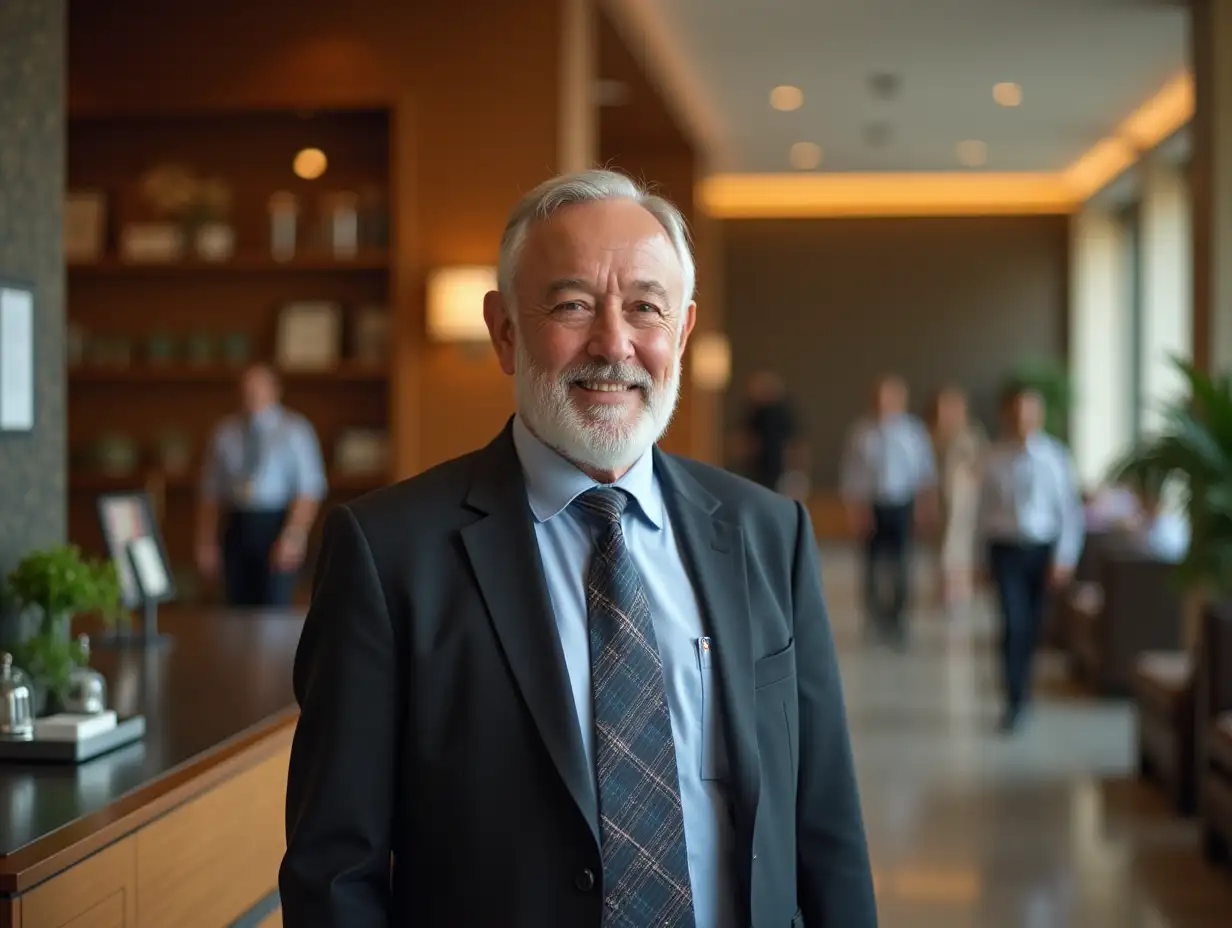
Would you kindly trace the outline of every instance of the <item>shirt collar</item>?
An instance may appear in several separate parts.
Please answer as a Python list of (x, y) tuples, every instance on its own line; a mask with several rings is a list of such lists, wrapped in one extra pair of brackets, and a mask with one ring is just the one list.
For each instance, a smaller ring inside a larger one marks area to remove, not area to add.
[(280, 404), (274, 403), (264, 407), (258, 412), (251, 417), (250, 421), (259, 428), (264, 429), (268, 429), (272, 427), (280, 421), (282, 413)]
[[(515, 415), (513, 425), (513, 440), (525, 477), (531, 511), (539, 523), (548, 521), (567, 508), (576, 497), (600, 484), (534, 435), (519, 415)], [(664, 505), (654, 473), (653, 454), (647, 450), (627, 472), (612, 485), (625, 490), (636, 504), (635, 508), (655, 530), (661, 528), (664, 522)]]
[(1046, 452), (1049, 442), (1046, 434), (1041, 430), (1035, 430), (1023, 442), (1010, 438), (1003, 439), (1003, 445), (1015, 454), (1021, 454), (1031, 457), (1037, 457)]

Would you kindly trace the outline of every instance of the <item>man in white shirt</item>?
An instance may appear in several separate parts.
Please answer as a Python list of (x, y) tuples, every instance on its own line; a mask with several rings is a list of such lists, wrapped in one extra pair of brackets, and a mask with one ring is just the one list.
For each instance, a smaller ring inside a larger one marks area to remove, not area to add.
[[(904, 643), (904, 615), (910, 598), (911, 542), (916, 519), (930, 525), (936, 516), (936, 468), (931, 440), (924, 424), (907, 410), (907, 386), (901, 378), (886, 375), (876, 383), (872, 413), (855, 424), (848, 436), (841, 467), (840, 484), (852, 527), (864, 549), (864, 594), (866, 611), (874, 629), (897, 645)], [(889, 584), (885, 583), (884, 567), (889, 569)]]
[(1063, 587), (1071, 577), (1084, 543), (1084, 515), (1074, 460), (1066, 446), (1042, 430), (1044, 402), (1038, 393), (1028, 388), (1014, 387), (1002, 398), (1004, 436), (989, 453), (981, 487), (978, 524), (980, 536), (986, 546), (988, 570), (997, 592), (1002, 616), (1001, 651), (1006, 704), (1001, 730), (1008, 732), (1014, 730), (1029, 699), (1033, 658), (1049, 589)]

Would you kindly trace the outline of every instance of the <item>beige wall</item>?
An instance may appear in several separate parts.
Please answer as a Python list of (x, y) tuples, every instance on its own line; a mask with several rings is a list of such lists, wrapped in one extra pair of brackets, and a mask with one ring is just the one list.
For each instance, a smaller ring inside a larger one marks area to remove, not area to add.
[(820, 492), (833, 490), (844, 433), (866, 404), (871, 378), (884, 369), (903, 373), (914, 387), (913, 407), (922, 409), (932, 391), (951, 380), (968, 387), (983, 418), (992, 419), (1001, 378), (1026, 353), (1060, 353), (1064, 347), (1067, 296), (1068, 220), (1066, 216), (1020, 217), (724, 221), (725, 320), (732, 341), (735, 379), (726, 407), (729, 427), (740, 416), (742, 379), (755, 368), (769, 365), (782, 371), (800, 408), (813, 451), (814, 479)]

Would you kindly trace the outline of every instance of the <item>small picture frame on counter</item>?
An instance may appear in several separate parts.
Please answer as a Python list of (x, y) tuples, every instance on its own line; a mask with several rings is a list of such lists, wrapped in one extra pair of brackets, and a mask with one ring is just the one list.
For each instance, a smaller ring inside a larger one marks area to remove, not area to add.
[[(175, 596), (174, 575), (168, 563), (165, 546), (156, 522), (149, 494), (142, 490), (102, 493), (98, 498), (98, 513), (105, 546), (119, 573), (122, 601), (126, 608), (135, 609), (144, 605), (152, 595), (157, 603), (168, 601)], [(138, 556), (135, 560), (130, 552), (135, 541), (138, 545)], [(164, 580), (157, 580), (160, 569)]]

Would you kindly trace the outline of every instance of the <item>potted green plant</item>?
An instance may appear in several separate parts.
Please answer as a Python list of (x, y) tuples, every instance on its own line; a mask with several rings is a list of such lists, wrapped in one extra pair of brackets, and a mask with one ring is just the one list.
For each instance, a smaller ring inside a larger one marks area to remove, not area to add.
[(21, 615), (21, 631), (11, 649), (15, 661), (33, 680), (38, 713), (62, 701), (74, 670), (86, 663), (87, 657), (82, 646), (71, 635), (71, 620), (79, 614), (97, 612), (110, 627), (125, 619), (117, 571), (112, 561), (85, 559), (76, 545), (59, 545), (29, 552), (7, 575), (8, 596)]
[(1158, 498), (1166, 486), (1175, 485), (1183, 492), (1190, 528), (1190, 544), (1180, 568), (1180, 577), (1185, 586), (1207, 598), (1232, 598), (1232, 379), (1228, 375), (1211, 376), (1183, 359), (1174, 361), (1189, 385), (1189, 395), (1165, 408), (1162, 429), (1138, 443), (1113, 467), (1113, 478), (1141, 488)]

